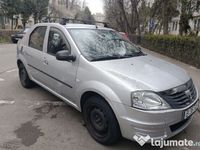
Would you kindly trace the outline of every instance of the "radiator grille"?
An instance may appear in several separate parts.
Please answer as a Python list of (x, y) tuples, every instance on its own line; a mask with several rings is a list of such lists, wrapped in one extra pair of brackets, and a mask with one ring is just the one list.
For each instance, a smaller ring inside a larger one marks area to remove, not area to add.
[(186, 107), (192, 103), (197, 97), (197, 93), (194, 85), (192, 80), (190, 80), (185, 84), (180, 86), (172, 89), (161, 92), (159, 92), (159, 95), (173, 108), (182, 108)]

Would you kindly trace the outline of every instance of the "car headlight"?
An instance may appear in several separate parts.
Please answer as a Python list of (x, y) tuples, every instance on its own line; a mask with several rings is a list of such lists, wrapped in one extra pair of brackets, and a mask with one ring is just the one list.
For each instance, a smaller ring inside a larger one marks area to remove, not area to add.
[(131, 97), (132, 107), (145, 110), (158, 110), (169, 109), (171, 108), (160, 96), (153, 92), (149, 91), (136, 91), (131, 94)]

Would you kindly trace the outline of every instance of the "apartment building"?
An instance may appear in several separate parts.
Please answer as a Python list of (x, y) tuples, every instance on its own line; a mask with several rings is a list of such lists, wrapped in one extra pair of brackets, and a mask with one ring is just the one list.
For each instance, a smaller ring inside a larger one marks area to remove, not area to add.
[[(193, 19), (189, 20), (189, 24), (192, 32), (196, 34), (196, 31), (197, 33), (199, 29), (200, 31), (200, 10), (196, 11), (193, 14)], [(178, 35), (179, 33), (179, 26), (180, 18), (180, 14), (176, 17), (172, 18), (171, 22), (169, 24), (169, 33), (173, 35)], [(179, 1), (179, 6), (178, 4), (177, 8), (181, 14), (181, 5)], [(198, 33), (198, 36), (200, 36), (200, 33)]]

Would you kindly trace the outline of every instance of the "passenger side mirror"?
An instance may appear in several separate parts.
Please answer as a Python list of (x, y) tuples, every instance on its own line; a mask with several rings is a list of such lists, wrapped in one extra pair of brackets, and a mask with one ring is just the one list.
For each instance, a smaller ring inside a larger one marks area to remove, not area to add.
[(76, 60), (76, 56), (69, 54), (69, 51), (67, 50), (63, 50), (56, 53), (56, 59), (62, 61), (75, 61)]

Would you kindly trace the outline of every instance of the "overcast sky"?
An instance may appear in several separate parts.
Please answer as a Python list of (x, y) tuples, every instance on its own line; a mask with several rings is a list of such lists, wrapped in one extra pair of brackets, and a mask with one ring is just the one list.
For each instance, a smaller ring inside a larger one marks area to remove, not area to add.
[(103, 1), (105, 0), (86, 0), (86, 3), (89, 8), (90, 9), (92, 13), (97, 13), (98, 12), (103, 13), (104, 9), (103, 11), (104, 4)]

